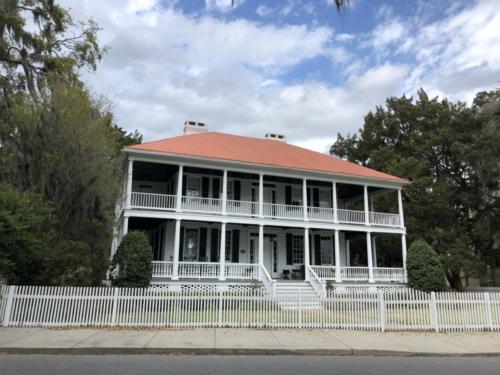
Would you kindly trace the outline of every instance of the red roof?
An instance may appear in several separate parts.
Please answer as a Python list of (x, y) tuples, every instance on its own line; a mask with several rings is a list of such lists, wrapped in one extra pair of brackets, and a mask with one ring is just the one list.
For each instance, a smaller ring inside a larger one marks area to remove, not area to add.
[(207, 132), (174, 137), (126, 147), (125, 149), (182, 155), (187, 156), (233, 161), (279, 167), (313, 171), (384, 180), (405, 183), (407, 180), (346, 161), (333, 156), (291, 145), (281, 141), (233, 135), (216, 132)]

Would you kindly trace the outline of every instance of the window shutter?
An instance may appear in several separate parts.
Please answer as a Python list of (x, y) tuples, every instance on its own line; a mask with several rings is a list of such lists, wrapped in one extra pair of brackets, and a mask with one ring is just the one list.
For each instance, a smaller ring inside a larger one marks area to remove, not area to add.
[(214, 178), (212, 184), (212, 196), (213, 198), (218, 199), (220, 198), (220, 179), (218, 178)]
[(307, 188), (306, 190), (307, 194), (307, 207), (312, 206), (311, 197), (311, 189)]
[(199, 260), (202, 261), (207, 261), (206, 254), (207, 256), (207, 228), (202, 227), (201, 229), (200, 227), (200, 239), (199, 256)]
[(293, 238), (291, 233), (287, 233), (286, 236), (286, 264), (288, 265), (292, 265), (293, 263)]
[(211, 252), (210, 261), (213, 262), (218, 262), (219, 260), (219, 255), (220, 251), (219, 246), (219, 229), (213, 228), (211, 231), (210, 254)]
[[(313, 255), (313, 251), (312, 240), (313, 237), (310, 233), (309, 236), (309, 257), (310, 263)], [(305, 243), (304, 241), (304, 245), (305, 247)]]
[(179, 261), (181, 261), (183, 260), (183, 256), (184, 240), (184, 227), (181, 226), (180, 231), (179, 251)]
[(185, 175), (183, 175), (182, 188), (182, 196), (185, 196), (186, 195), (187, 187), (187, 176)]
[(335, 262), (335, 236), (332, 236), (332, 252), (333, 250), (332, 259), (332, 264), (336, 265)]
[(241, 200), (241, 181), (239, 180), (234, 180), (233, 192), (234, 200), (238, 201)]
[(210, 181), (209, 177), (202, 177), (202, 197), (207, 198), (208, 198), (209, 194), (209, 187)]
[(314, 236), (314, 248), (315, 258), (314, 256), (315, 261), (314, 265), (321, 265), (321, 236), (317, 234), (315, 235)]
[(292, 203), (292, 186), (288, 185), (286, 185), (285, 188), (285, 204), (287, 205), (291, 205)]
[(313, 191), (313, 206), (315, 207), (319, 207), (319, 190), (318, 188), (314, 188)]
[(233, 230), (232, 233), (232, 262), (234, 263), (238, 263), (239, 261), (239, 249), (240, 245), (239, 240), (239, 234), (240, 234), (239, 230)]

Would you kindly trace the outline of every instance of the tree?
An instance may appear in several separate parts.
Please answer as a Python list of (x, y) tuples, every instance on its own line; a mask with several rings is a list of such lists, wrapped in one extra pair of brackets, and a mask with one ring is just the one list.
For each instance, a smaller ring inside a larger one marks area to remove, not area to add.
[(477, 276), (483, 269), (484, 261), (494, 253), (493, 239), (500, 212), (499, 200), (497, 196), (500, 159), (500, 132), (498, 124), (498, 112), (486, 112), (483, 108), (488, 103), (498, 103), (498, 95), (494, 93), (479, 93), (477, 97), (478, 102), (471, 107), (463, 103), (451, 103), (446, 100), (431, 99), (421, 89), (416, 100), (406, 97), (387, 99), (385, 108), (379, 107), (365, 117), (364, 125), (358, 134), (343, 137), (339, 134), (336, 142), (331, 148), (331, 153), (366, 166), (409, 179), (412, 183), (405, 187), (403, 194), (406, 221), (410, 241), (422, 237), (437, 250), (442, 259), (447, 279), (453, 289), (462, 290), (462, 277)]
[(413, 242), (408, 249), (407, 261), (406, 263), (408, 279), (408, 286), (420, 290), (427, 292), (437, 292), (446, 290), (446, 285), (444, 275), (443, 267), (437, 254), (428, 243), (420, 239)]
[(148, 287), (150, 284), (152, 273), (151, 263), (153, 259), (153, 253), (147, 237), (143, 232), (133, 231), (125, 235), (114, 256), (112, 262), (113, 285), (121, 287)]

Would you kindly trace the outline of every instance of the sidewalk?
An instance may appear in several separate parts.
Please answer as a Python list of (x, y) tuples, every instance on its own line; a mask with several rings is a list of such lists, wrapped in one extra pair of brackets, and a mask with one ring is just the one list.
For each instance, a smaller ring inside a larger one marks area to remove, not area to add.
[(419, 356), (500, 356), (500, 333), (466, 333), (392, 332), (379, 332), (320, 330), (293, 330), (235, 329), (217, 328), (142, 330), (108, 329), (54, 329), (32, 328), (0, 328), (0, 353), (21, 354), (253, 354), (266, 355), (289, 354), (316, 355), (374, 355)]

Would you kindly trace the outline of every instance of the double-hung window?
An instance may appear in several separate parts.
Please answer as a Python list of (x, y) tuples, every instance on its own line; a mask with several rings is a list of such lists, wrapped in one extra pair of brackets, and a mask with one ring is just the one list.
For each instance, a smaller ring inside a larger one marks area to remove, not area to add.
[(196, 176), (187, 176), (187, 178), (186, 195), (190, 197), (197, 197), (201, 196), (201, 178)]
[(292, 260), (294, 264), (303, 264), (304, 262), (304, 240), (303, 235), (293, 235), (292, 238)]

